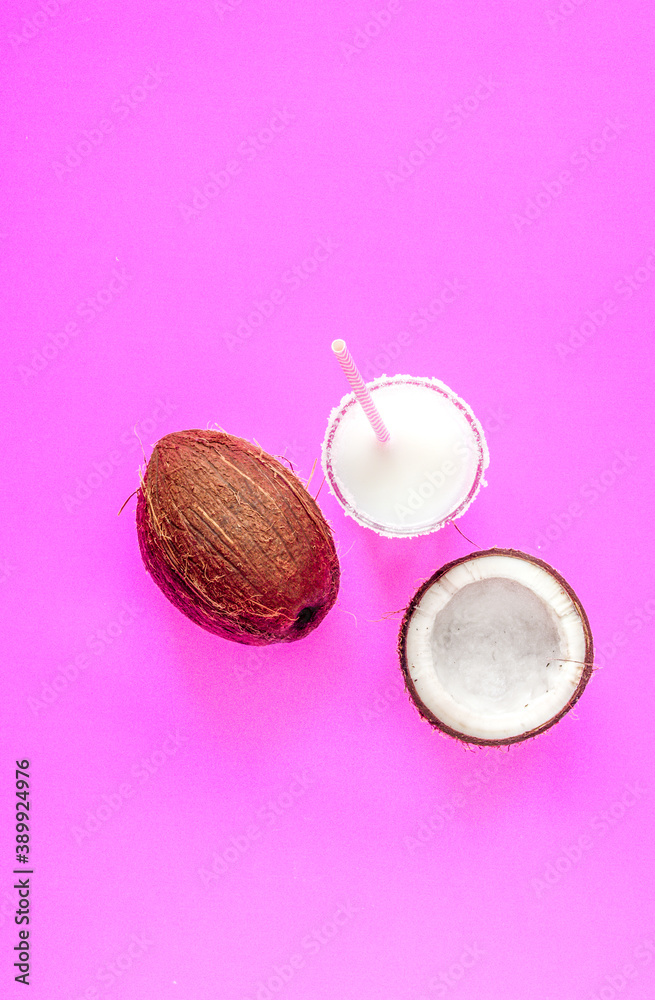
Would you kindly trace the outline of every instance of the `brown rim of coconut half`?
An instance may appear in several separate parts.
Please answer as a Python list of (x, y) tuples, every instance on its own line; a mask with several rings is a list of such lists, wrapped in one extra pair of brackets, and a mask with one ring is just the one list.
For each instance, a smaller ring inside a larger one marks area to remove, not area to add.
[(404, 613), (398, 640), (398, 651), (407, 689), (420, 714), (440, 731), (467, 744), (502, 746), (535, 737), (557, 723), (578, 701), (593, 672), (593, 641), (588, 618), (575, 592), (559, 573), (543, 560), (514, 549), (490, 548), (449, 562), (421, 585)]

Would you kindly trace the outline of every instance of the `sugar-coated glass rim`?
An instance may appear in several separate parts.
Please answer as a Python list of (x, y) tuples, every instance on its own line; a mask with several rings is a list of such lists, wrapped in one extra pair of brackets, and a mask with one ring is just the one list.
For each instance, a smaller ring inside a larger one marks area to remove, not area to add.
[(331, 456), (335, 436), (341, 422), (352, 406), (359, 405), (354, 392), (344, 396), (338, 406), (331, 411), (322, 448), (322, 466), (330, 490), (347, 514), (363, 526), (368, 527), (385, 537), (414, 537), (439, 530), (452, 520), (461, 516), (469, 507), (485, 483), (484, 472), (489, 463), (489, 454), (482, 426), (467, 403), (437, 378), (425, 378), (406, 375), (388, 376), (384, 375), (366, 384), (372, 395), (379, 389), (393, 385), (411, 385), (430, 388), (446, 398), (457, 407), (464, 416), (472, 431), (478, 450), (478, 464), (474, 481), (465, 498), (443, 518), (425, 525), (408, 525), (406, 529), (377, 522), (354, 507), (344, 496), (338, 484)]

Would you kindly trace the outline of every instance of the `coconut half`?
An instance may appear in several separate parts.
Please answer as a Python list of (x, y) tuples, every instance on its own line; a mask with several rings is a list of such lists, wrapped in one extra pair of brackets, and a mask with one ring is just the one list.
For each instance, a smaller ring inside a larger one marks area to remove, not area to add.
[(593, 670), (593, 641), (587, 616), (575, 593), (558, 572), (541, 560), (516, 550), (492, 548), (448, 563), (421, 586), (404, 614), (398, 648), (407, 689), (422, 716), (445, 733), (469, 744), (504, 745), (532, 738), (555, 724), (579, 699)]

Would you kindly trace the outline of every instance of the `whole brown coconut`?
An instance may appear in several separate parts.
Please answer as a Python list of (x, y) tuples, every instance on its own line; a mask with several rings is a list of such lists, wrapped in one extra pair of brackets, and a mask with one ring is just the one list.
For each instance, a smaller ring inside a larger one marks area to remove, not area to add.
[(444, 733), (467, 744), (502, 746), (535, 737), (557, 723), (579, 700), (593, 672), (593, 640), (587, 616), (575, 592), (557, 571), (540, 559), (512, 549), (491, 548), (447, 563), (420, 587), (406, 610), (399, 633), (398, 650), (407, 690), (421, 716)]
[(245, 440), (214, 430), (186, 430), (165, 435), (155, 446), (138, 494), (136, 517), (140, 549), (146, 569), (169, 600), (190, 619), (212, 633), (240, 643), (256, 645), (296, 641), (317, 627), (332, 607), (338, 594), (340, 567), (330, 529), (319, 508), (298, 478), (279, 461)]

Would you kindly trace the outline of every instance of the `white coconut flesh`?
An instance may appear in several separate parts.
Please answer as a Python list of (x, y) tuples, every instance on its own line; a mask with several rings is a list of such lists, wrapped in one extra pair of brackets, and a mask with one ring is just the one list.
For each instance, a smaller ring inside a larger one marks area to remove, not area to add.
[(407, 668), (420, 702), (442, 723), (461, 734), (487, 740), (500, 740), (519, 736), (549, 722), (570, 702), (585, 669), (587, 638), (581, 615), (563, 585), (546, 569), (521, 556), (489, 554), (458, 563), (424, 592), (408, 623), (405, 642)]

